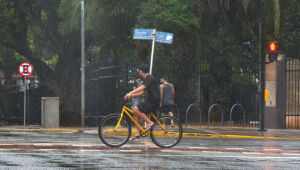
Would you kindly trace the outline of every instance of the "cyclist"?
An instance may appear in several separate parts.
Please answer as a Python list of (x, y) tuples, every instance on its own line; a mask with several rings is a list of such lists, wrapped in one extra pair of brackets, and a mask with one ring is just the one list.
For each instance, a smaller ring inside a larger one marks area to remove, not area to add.
[[(145, 101), (140, 103), (136, 106), (133, 108), (134, 118), (136, 122), (141, 123), (140, 119), (144, 120), (147, 124), (145, 131), (146, 132), (150, 129), (153, 124), (153, 122), (147, 117), (146, 113), (154, 112), (159, 108), (160, 104), (160, 87), (158, 82), (155, 77), (149, 74), (149, 66), (146, 64), (141, 64), (138, 69), (139, 75), (143, 77), (144, 81), (143, 85), (128, 93), (124, 96), (124, 99), (128, 100), (135, 97), (143, 95), (146, 93)], [(137, 130), (137, 134), (130, 139), (134, 140), (140, 137), (140, 130), (137, 126), (136, 128)]]

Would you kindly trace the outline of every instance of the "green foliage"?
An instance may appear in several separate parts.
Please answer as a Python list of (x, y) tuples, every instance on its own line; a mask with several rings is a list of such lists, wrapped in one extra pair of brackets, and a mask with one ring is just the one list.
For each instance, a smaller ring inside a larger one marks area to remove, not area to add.
[(288, 56), (286, 57), (296, 58), (300, 59), (300, 54), (299, 50), (300, 44), (300, 9), (300, 8), (299, 6), (291, 7), (285, 9), (282, 22), (283, 21), (281, 32), (281, 35), (279, 43), (280, 50)]
[(199, 21), (196, 17), (193, 12), (193, 7), (195, 3), (192, 1), (177, 0), (173, 0), (163, 1), (158, 0), (154, 1), (146, 1), (140, 5), (142, 11), (138, 18), (138, 22), (137, 27), (146, 27), (155, 28), (159, 30), (161, 29), (165, 29), (165, 31), (171, 31), (176, 34), (182, 31), (187, 32), (193, 32), (194, 29), (199, 27)]
[[(282, 0), (262, 0), (256, 1), (244, 0), (238, 1), (182, 0), (89, 0), (85, 2), (85, 23), (87, 63), (98, 62), (108, 58), (117, 59), (118, 63), (131, 62), (149, 62), (151, 41), (133, 41), (132, 36), (133, 28), (154, 28), (161, 31), (174, 33), (174, 41), (172, 45), (156, 44), (154, 64), (154, 73), (158, 75), (163, 74), (168, 74), (169, 78), (176, 86), (177, 93), (183, 100), (182, 106), (200, 99), (205, 99), (206, 104), (217, 102), (229, 105), (232, 98), (236, 98), (234, 89), (238, 86), (256, 85), (254, 81), (258, 71), (255, 63), (241, 59), (243, 50), (239, 44), (243, 41), (258, 40), (258, 23), (264, 15), (265, 35), (265, 40), (280, 40), (280, 50), (286, 53), (288, 57), (300, 58), (299, 50), (300, 24), (299, 1), (295, 0), (286, 1)], [(73, 108), (79, 107), (80, 91), (79, 81), (81, 76), (78, 67), (80, 63), (80, 37), (81, 11), (80, 0), (0, 0), (0, 61), (1, 69), (8, 73), (13, 71), (20, 61), (28, 60), (34, 63), (41, 82), (45, 84), (58, 95), (62, 96), (63, 106), (67, 116), (73, 113)], [(258, 60), (258, 43), (256, 43), (254, 60)]]
[[(59, 23), (59, 30), (60, 34), (67, 34), (73, 32), (79, 32), (81, 27), (81, 13), (80, 8), (81, 10), (81, 4), (79, 0), (78, 1), (63, 0), (60, 4), (58, 10), (57, 8), (57, 13), (59, 17), (64, 21)], [(44, 13), (46, 12), (43, 12), (45, 16), (48, 16)]]

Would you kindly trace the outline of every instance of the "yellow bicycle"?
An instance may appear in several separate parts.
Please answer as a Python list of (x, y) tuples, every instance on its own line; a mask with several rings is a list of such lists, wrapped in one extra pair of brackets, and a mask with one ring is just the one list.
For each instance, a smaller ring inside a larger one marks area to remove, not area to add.
[(136, 122), (132, 116), (133, 112), (132, 110), (125, 106), (124, 106), (122, 110), (121, 114), (111, 114), (107, 116), (102, 119), (99, 125), (98, 132), (100, 138), (102, 142), (108, 146), (113, 147), (119, 147), (125, 144), (129, 139), (131, 135), (137, 132), (131, 130), (131, 123), (129, 120), (131, 119), (134, 124), (139, 128), (143, 137), (150, 136), (153, 142), (158, 146), (164, 148), (169, 148), (174, 146), (179, 143), (182, 137), (182, 127), (178, 120), (174, 117), (170, 116), (161, 116), (157, 118), (152, 112), (149, 115), (149, 117), (154, 123), (150, 130), (146, 132), (141, 126), (140, 124)]

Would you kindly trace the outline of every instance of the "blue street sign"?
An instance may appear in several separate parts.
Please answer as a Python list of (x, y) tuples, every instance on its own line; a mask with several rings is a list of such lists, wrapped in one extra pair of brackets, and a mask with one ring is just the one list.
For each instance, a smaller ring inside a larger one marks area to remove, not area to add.
[(134, 29), (134, 32), (133, 39), (144, 40), (152, 40), (152, 29)]
[(172, 44), (173, 38), (173, 33), (161, 32), (157, 31), (156, 33), (156, 37), (155, 41), (161, 43)]
[(172, 44), (173, 40), (173, 33), (161, 32), (155, 30), (157, 29), (134, 29), (134, 32), (133, 39), (142, 40), (153, 40), (152, 43), (151, 57), (150, 64), (150, 74), (152, 74), (153, 59), (155, 46), (155, 42), (163, 43), (168, 44)]

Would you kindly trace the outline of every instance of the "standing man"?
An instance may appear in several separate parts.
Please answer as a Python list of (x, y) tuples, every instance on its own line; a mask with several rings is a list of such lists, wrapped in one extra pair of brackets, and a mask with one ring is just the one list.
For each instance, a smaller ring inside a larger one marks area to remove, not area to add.
[[(162, 110), (163, 115), (164, 114), (168, 113), (171, 116), (173, 116), (172, 110), (174, 103), (174, 101), (175, 93), (173, 84), (167, 82), (167, 78), (165, 77), (161, 77), (160, 80), (161, 85), (160, 86), (161, 96), (161, 101), (160, 106)], [(173, 122), (171, 122), (171, 125), (173, 125)]]
[[(160, 89), (159, 84), (155, 77), (149, 74), (149, 66), (145, 64), (141, 64), (138, 69), (139, 73), (139, 75), (143, 77), (144, 81), (143, 85), (128, 93), (124, 96), (124, 99), (128, 100), (135, 97), (140, 96), (146, 93), (145, 101), (140, 103), (136, 106), (133, 108), (134, 118), (136, 122), (141, 123), (140, 119), (143, 119), (147, 124), (145, 131), (149, 130), (153, 124), (153, 122), (148, 118), (146, 114), (151, 112), (155, 112), (159, 107), (160, 103)], [(131, 140), (135, 140), (135, 139), (140, 137), (140, 130), (137, 126), (136, 128), (137, 130), (137, 134), (131, 138)]]

